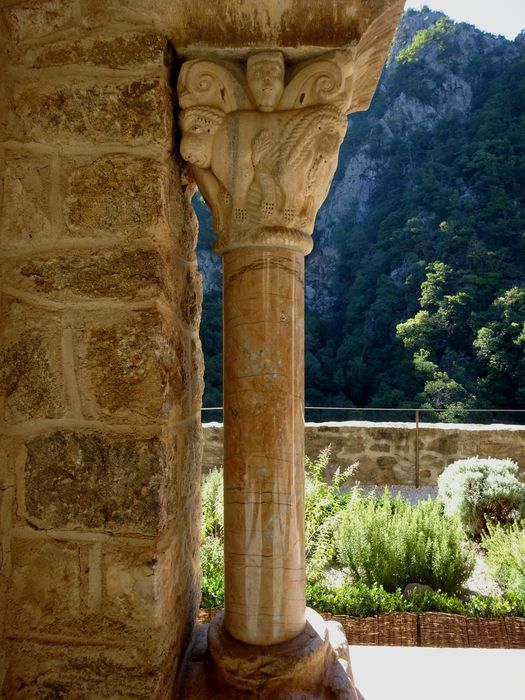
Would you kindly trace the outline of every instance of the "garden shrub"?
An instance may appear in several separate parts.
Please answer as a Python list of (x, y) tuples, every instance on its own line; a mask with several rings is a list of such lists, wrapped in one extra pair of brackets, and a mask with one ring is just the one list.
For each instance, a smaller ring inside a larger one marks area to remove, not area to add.
[(224, 607), (224, 565), (223, 542), (218, 537), (209, 536), (201, 541), (201, 570), (202, 574), (201, 585), (201, 607), (207, 608)]
[(525, 502), (525, 486), (518, 478), (518, 465), (509, 459), (481, 458), (477, 457), (458, 460), (449, 465), (438, 478), (438, 494), (445, 507), (445, 512), (450, 515), (457, 514), (467, 534), (474, 539), (479, 539), (482, 533), (487, 531), (487, 522), (506, 524), (518, 520), (522, 515)]
[(361, 581), (368, 585), (380, 584), (388, 591), (392, 592), (411, 583), (420, 583), (451, 593), (459, 591), (472, 572), (474, 564), (473, 556), (466, 544), (458, 519), (444, 515), (441, 503), (430, 499), (414, 505), (397, 496), (393, 498), (387, 488), (379, 499), (372, 495), (364, 495), (355, 488), (342, 516), (336, 538), (338, 557), (341, 564), (348, 568), (354, 581)]
[(202, 510), (201, 537), (212, 536), (223, 540), (224, 534), (224, 516), (223, 493), (224, 488), (222, 467), (215, 467), (206, 474), (203, 479), (201, 495), (202, 503)]
[(368, 586), (362, 582), (335, 587), (318, 582), (307, 584), (307, 605), (320, 612), (330, 612), (337, 615), (346, 615), (354, 617), (368, 617), (395, 612), (411, 612), (415, 613), (436, 612), (481, 617), (525, 616), (525, 592), (510, 592), (501, 597), (476, 595), (465, 601), (456, 596), (437, 591), (433, 592), (425, 591), (405, 598), (399, 589), (393, 592), (389, 592), (379, 585)]
[(490, 570), (494, 577), (500, 581), (507, 591), (525, 592), (525, 523), (514, 523), (507, 527), (497, 526), (488, 523), (488, 533), (483, 536), (482, 543), (486, 551), (486, 559)]
[(400, 589), (393, 592), (389, 592), (379, 585), (368, 586), (362, 582), (335, 587), (320, 582), (312, 584), (307, 582), (307, 605), (319, 612), (328, 612), (358, 617), (367, 617), (385, 613), (407, 611), (410, 607), (410, 603), (403, 597)]
[(355, 473), (358, 464), (354, 464), (341, 471), (339, 467), (328, 482), (327, 477), (331, 448), (329, 446), (320, 452), (316, 460), (312, 461), (309, 457), (305, 457), (305, 551), (307, 575), (309, 580), (313, 581), (319, 578), (323, 571), (335, 558), (335, 534), (338, 524), (338, 519), (348, 500), (348, 495), (341, 491), (342, 484)]

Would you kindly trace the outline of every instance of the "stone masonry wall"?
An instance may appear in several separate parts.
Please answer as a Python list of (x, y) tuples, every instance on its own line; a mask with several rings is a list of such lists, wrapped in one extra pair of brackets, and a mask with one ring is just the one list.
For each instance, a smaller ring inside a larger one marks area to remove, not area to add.
[(2, 93), (0, 97), (1, 153), (1, 264), (0, 431), (0, 687), (5, 698), (166, 698), (198, 606), (198, 522), (201, 449), (200, 414), (202, 363), (198, 332), (201, 290), (194, 252), (196, 225), (174, 153), (170, 47), (163, 35), (132, 22), (107, 24), (96, 15), (107, 3), (64, 0), (4, 1), (0, 13)]
[[(315, 458), (321, 450), (331, 444), (331, 465), (347, 466), (359, 461), (359, 467), (355, 476), (362, 483), (415, 485), (416, 447), (416, 432), (414, 423), (381, 423), (357, 422), (305, 424), (305, 450), (308, 457)], [(502, 425), (420, 424), (419, 441), (420, 486), (436, 485), (438, 476), (448, 464), (457, 459), (478, 455), (513, 459), (520, 467), (521, 478), (525, 481), (525, 426)], [(203, 472), (223, 463), (222, 428), (219, 424), (204, 424)]]

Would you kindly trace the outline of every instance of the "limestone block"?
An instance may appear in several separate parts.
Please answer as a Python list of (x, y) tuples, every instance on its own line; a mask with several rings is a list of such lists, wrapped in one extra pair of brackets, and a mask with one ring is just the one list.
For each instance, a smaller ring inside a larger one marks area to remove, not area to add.
[(23, 52), (18, 62), (27, 67), (44, 68), (71, 65), (86, 65), (116, 69), (168, 65), (170, 58), (169, 44), (162, 34), (131, 32), (110, 36), (85, 37), (81, 39), (69, 40), (63, 40), (41, 46), (33, 46)]
[(8, 423), (17, 423), (27, 420), (58, 418), (64, 414), (66, 407), (62, 371), (60, 315), (50, 312), (33, 309), (22, 303), (13, 300), (8, 304), (3, 320), (5, 330), (0, 348), (0, 394), (3, 398), (3, 416)]
[(36, 3), (22, 3), (18, 6), (5, 9), (4, 15), (8, 30), (14, 43), (21, 41), (38, 39), (73, 25), (75, 21), (75, 7), (76, 3), (72, 0), (43, 0)]
[(35, 77), (35, 82), (27, 81), (14, 87), (10, 106), (7, 129), (11, 138), (21, 141), (72, 143), (100, 143), (113, 142), (131, 144), (161, 144), (169, 147), (171, 139), (171, 99), (168, 88), (162, 79), (148, 77), (121, 79), (76, 79), (58, 82), (45, 81)]
[(11, 557), (12, 573), (8, 587), (7, 624), (8, 630), (18, 632), (31, 632), (61, 634), (76, 632), (81, 616), (81, 594), (83, 573), (80, 564), (81, 549), (87, 546), (76, 543), (55, 541), (51, 539), (21, 538), (13, 537), (11, 544)]
[(51, 210), (51, 161), (49, 156), (28, 155), (7, 150), (3, 172), (3, 185), (2, 216), (0, 220), (0, 243), (3, 248), (15, 248), (54, 241), (59, 233), (54, 225)]
[(156, 534), (162, 525), (162, 482), (168, 482), (174, 466), (169, 459), (170, 454), (158, 438), (144, 439), (98, 433), (89, 434), (69, 431), (56, 431), (38, 436), (26, 442), (27, 456), (24, 475), (25, 493), (25, 507), (28, 518), (39, 527), (63, 529), (85, 528), (123, 533)]
[(178, 348), (188, 340), (179, 339), (170, 321), (157, 311), (116, 311), (109, 309), (80, 318), (74, 330), (75, 358), (83, 413), (87, 417), (94, 418), (98, 417), (112, 423), (148, 423), (169, 418), (171, 410), (178, 406), (184, 393), (191, 389), (189, 373), (189, 358)]
[(378, 466), (381, 469), (393, 467), (397, 464), (397, 460), (395, 457), (387, 456), (378, 456), (376, 462)]
[(195, 262), (195, 250), (198, 233), (198, 222), (191, 201), (196, 188), (188, 169), (178, 161), (173, 159), (168, 170), (166, 208), (169, 224), (172, 231), (177, 254), (184, 260)]
[(200, 324), (202, 301), (202, 279), (200, 273), (195, 269), (188, 269), (186, 273), (180, 306), (181, 317), (184, 324), (189, 328), (193, 330), (198, 330)]
[(146, 540), (143, 544), (121, 540), (111, 541), (103, 547), (102, 570), (102, 593), (101, 610), (97, 622), (102, 625), (105, 631), (111, 630), (116, 637), (151, 635), (153, 629), (158, 627), (163, 623), (157, 607), (159, 603), (158, 596), (157, 554), (155, 544)]
[(199, 338), (191, 336), (185, 336), (181, 335), (175, 346), (175, 353), (181, 374), (182, 386), (185, 395), (181, 401), (182, 417), (187, 418), (192, 417), (200, 413), (202, 395), (204, 388), (204, 383), (203, 376), (204, 366), (201, 345)]
[(11, 661), (7, 676), (5, 692), (9, 700), (41, 700), (55, 698), (67, 698), (71, 700), (93, 700), (103, 698), (110, 700), (128, 700), (132, 698), (147, 700), (159, 697), (158, 688), (161, 678), (158, 666), (145, 659), (146, 648), (127, 645), (107, 647), (76, 644), (40, 642), (31, 640), (16, 640), (11, 643), (10, 656)]
[(391, 450), (391, 444), (387, 442), (381, 442), (379, 443), (372, 443), (369, 448), (371, 452), (385, 453), (389, 453)]
[(130, 249), (104, 250), (100, 252), (81, 252), (58, 256), (34, 257), (27, 261), (13, 265), (5, 277), (6, 283), (11, 287), (49, 299), (72, 302), (89, 299), (105, 299), (132, 300), (136, 301), (160, 297), (164, 292), (167, 297), (173, 296), (173, 287), (160, 252), (153, 249)]
[(457, 453), (458, 447), (458, 437), (457, 433), (441, 432), (441, 434), (436, 430), (428, 430), (428, 428), (422, 436), (423, 437), (426, 450), (438, 452), (443, 455), (452, 455)]
[(67, 231), (70, 236), (97, 236), (110, 234), (118, 239), (133, 239), (139, 236), (143, 237), (155, 230), (161, 219), (164, 207), (163, 170), (159, 163), (150, 159), (117, 154), (112, 154), (90, 162), (68, 161), (64, 162), (64, 217)]

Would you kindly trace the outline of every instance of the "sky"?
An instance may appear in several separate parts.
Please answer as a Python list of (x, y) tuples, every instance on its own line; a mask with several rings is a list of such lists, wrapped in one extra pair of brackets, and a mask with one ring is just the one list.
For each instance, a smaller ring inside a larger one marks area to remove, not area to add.
[(501, 34), (512, 40), (525, 26), (525, 0), (483, 0), (428, 0), (424, 3), (420, 0), (407, 0), (405, 9), (418, 8), (425, 4), (433, 10), (441, 10), (452, 19), (461, 22), (467, 22), (485, 31), (495, 34)]

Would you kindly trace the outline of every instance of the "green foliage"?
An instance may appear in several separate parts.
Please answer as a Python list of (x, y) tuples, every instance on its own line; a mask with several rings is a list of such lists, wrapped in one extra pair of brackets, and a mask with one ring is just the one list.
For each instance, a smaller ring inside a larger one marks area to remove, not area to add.
[(500, 581), (507, 590), (525, 594), (525, 522), (511, 524), (509, 527), (495, 526), (488, 523), (488, 533), (483, 536), (482, 543), (486, 551), (486, 559), (490, 570), (494, 577)]
[(322, 450), (314, 462), (306, 455), (305, 463), (305, 553), (308, 578), (313, 581), (319, 577), (323, 570), (335, 559), (335, 543), (334, 539), (340, 514), (348, 499), (348, 495), (341, 491), (341, 487), (356, 471), (357, 463), (341, 471), (338, 467), (330, 478), (327, 473), (329, 467), (330, 451), (330, 446)]
[[(325, 405), (451, 408), (445, 415), (431, 419), (462, 420), (470, 408), (519, 409), (525, 405), (525, 338), (524, 325), (525, 208), (523, 126), (525, 115), (525, 63), (511, 42), (485, 40), (482, 33), (462, 28), (452, 31), (436, 22), (424, 35), (424, 48), (415, 52), (417, 60), (402, 63), (390, 61), (369, 110), (351, 116), (335, 179), (340, 181), (351, 157), (368, 158), (374, 191), (363, 210), (362, 202), (348, 202), (348, 212), (336, 222), (329, 246), (333, 246), (335, 302), (327, 299), (320, 313), (306, 305), (306, 404)], [(220, 405), (222, 356), (220, 291), (205, 295), (202, 329), (206, 377), (205, 405)], [(448, 108), (448, 117), (437, 122), (444, 84), (467, 84), (472, 92), (470, 106), (463, 114)], [(395, 106), (399, 95), (409, 96), (421, 105), (422, 127), (414, 129)], [(209, 248), (209, 214), (198, 240)], [(306, 261), (306, 282), (318, 263), (311, 255)], [(388, 117), (398, 113), (399, 123)], [(426, 363), (416, 360), (426, 353)], [(437, 30), (436, 42), (429, 39)], [(435, 116), (426, 122), (425, 113)]]
[(416, 33), (412, 42), (406, 49), (400, 51), (396, 57), (397, 63), (411, 63), (417, 60), (420, 52), (432, 42), (442, 50), (446, 47), (444, 40), (447, 35), (455, 30), (454, 23), (447, 17), (443, 17), (429, 27)]
[(467, 600), (439, 591), (416, 594), (406, 598), (402, 595), (400, 588), (390, 593), (379, 585), (368, 586), (361, 581), (352, 585), (348, 584), (338, 587), (330, 587), (322, 583), (307, 584), (307, 605), (320, 612), (359, 617), (368, 617), (395, 612), (411, 612), (415, 613), (438, 612), (479, 617), (525, 616), (525, 590), (519, 593), (510, 592), (501, 597), (476, 595)]
[(223, 474), (223, 468), (216, 467), (210, 470), (205, 476), (202, 483), (202, 489), (201, 493), (202, 505), (201, 537), (212, 536), (222, 540), (224, 536), (224, 516), (223, 493), (224, 489)]
[(224, 538), (223, 474), (222, 468), (215, 467), (203, 477), (201, 493), (202, 508), (201, 527), (201, 607), (207, 608), (220, 607), (224, 606), (224, 554), (223, 550)]
[(487, 522), (506, 524), (519, 519), (524, 511), (525, 503), (525, 486), (518, 478), (518, 466), (513, 460), (478, 457), (458, 460), (447, 466), (438, 479), (438, 494), (444, 505), (446, 514), (458, 516), (465, 531), (471, 538), (478, 539), (487, 528)]
[(339, 587), (331, 587), (320, 582), (312, 584), (307, 584), (307, 605), (321, 612), (329, 612), (359, 617), (365, 617), (377, 615), (383, 613), (405, 611), (409, 609), (409, 602), (402, 597), (400, 589), (389, 593), (381, 585), (373, 585), (369, 586), (362, 582), (358, 582), (352, 585), (346, 584)]
[(441, 503), (429, 499), (414, 506), (397, 495), (394, 499), (386, 489), (381, 497), (364, 496), (355, 488), (344, 514), (336, 537), (338, 557), (342, 565), (348, 567), (353, 578), (368, 585), (379, 584), (391, 592), (410, 583), (420, 583), (448, 592), (458, 591), (473, 570), (473, 559), (466, 549), (458, 520), (443, 515)]
[(418, 613), (431, 612), (438, 612), (454, 614), (466, 614), (466, 603), (459, 597), (438, 591), (424, 591), (410, 596), (408, 609), (412, 612)]
[(216, 537), (210, 536), (202, 540), (201, 545), (201, 570), (202, 574), (201, 585), (201, 607), (206, 608), (223, 607), (224, 603), (224, 566), (223, 541)]

